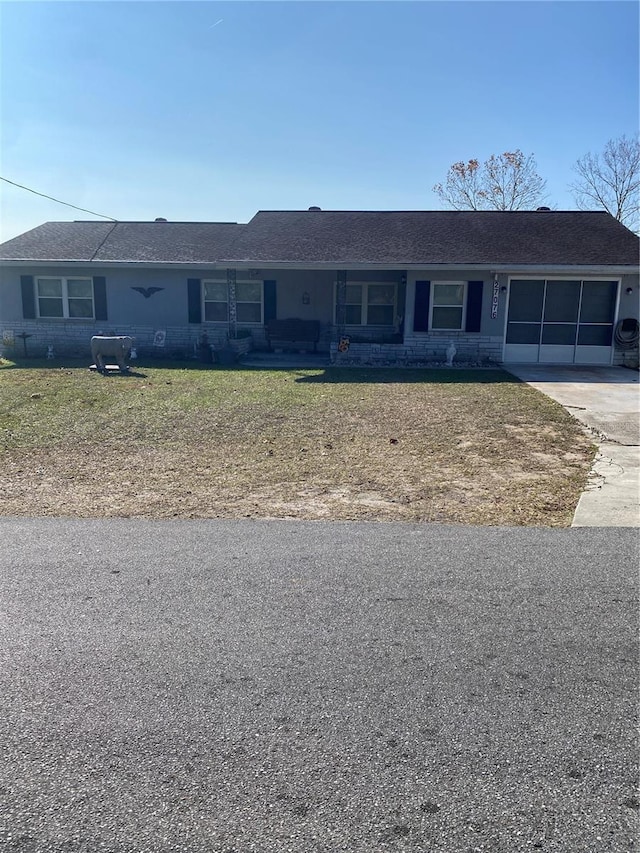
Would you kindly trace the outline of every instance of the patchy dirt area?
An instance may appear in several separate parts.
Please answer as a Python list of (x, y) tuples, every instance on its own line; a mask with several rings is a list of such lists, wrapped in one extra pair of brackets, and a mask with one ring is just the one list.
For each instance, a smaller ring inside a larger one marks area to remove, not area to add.
[(459, 371), (334, 369), (328, 370), (216, 370), (143, 368), (137, 376), (102, 378), (79, 368), (57, 369), (13, 367), (0, 369), (0, 512), (5, 515), (172, 518), (256, 517), (569, 526), (578, 497), (585, 484), (595, 449), (580, 427), (559, 405), (500, 371)]

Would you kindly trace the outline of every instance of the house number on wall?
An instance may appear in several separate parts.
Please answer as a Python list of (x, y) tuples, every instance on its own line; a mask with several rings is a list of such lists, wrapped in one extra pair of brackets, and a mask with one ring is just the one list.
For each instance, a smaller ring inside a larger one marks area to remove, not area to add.
[(499, 285), (497, 277), (495, 277), (493, 285), (493, 292), (491, 310), (491, 318), (496, 320), (498, 313), (499, 296), (500, 290)]

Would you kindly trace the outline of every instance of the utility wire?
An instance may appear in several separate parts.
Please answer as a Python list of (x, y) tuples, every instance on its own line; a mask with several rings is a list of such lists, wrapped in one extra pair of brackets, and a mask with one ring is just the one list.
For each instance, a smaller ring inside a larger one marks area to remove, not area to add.
[(63, 201), (14, 182), (1, 176), (0, 175), (0, 180), (4, 181), (7, 183), (58, 203), (87, 213), (117, 222), (115, 218), (95, 212)]

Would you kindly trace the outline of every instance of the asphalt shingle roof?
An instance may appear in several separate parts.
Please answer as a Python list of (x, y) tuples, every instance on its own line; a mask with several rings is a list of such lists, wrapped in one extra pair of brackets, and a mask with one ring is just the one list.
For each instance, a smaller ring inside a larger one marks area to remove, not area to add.
[(110, 222), (48, 222), (1, 244), (0, 249), (0, 258), (10, 260), (89, 260), (112, 229), (114, 224)]
[(638, 237), (605, 212), (570, 211), (482, 212), (472, 211), (259, 211), (247, 225), (228, 223), (175, 222), (49, 222), (0, 245), (0, 259), (7, 260), (179, 263), (237, 262), (258, 266), (266, 262), (289, 264), (355, 264), (465, 264), (638, 265), (640, 248)]
[(482, 212), (472, 211), (398, 211), (388, 212), (366, 211), (261, 211), (256, 214), (234, 245), (234, 253), (229, 259), (259, 263), (260, 261), (353, 263), (408, 264), (486, 263), (545, 264), (638, 264), (640, 243), (637, 237), (607, 213), (575, 211)]
[(48, 222), (0, 245), (0, 260), (67, 260), (174, 263), (213, 263), (220, 257), (230, 252), (232, 244), (239, 231), (245, 226), (231, 223), (171, 222)]

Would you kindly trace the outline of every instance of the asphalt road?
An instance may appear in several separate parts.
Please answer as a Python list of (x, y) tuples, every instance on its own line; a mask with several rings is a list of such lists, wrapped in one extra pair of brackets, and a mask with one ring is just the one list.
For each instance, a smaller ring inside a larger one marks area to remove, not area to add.
[(0, 738), (0, 849), (5, 853), (51, 851), (270, 853), (418, 851), (517, 853), (536, 850), (583, 853), (638, 850), (637, 834), (638, 532), (627, 528), (550, 530), (337, 523), (0, 520)]

